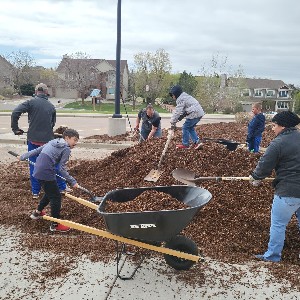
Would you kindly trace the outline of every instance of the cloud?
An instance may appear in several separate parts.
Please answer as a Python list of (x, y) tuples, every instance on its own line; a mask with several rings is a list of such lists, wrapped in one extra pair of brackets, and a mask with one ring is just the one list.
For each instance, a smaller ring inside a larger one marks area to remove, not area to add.
[[(170, 54), (174, 72), (180, 72), (185, 70), (196, 75), (203, 65), (210, 63), (211, 57), (217, 53), (228, 58), (229, 65), (236, 69), (241, 64), (246, 75), (250, 77), (273, 78), (300, 85), (300, 78), (298, 70), (299, 62), (300, 41), (297, 37), (300, 21), (298, 17), (300, 2), (294, 2), (292, 8), (284, 9), (280, 0), (250, 1), (239, 1), (235, 0), (221, 1), (217, 0), (203, 1), (194, 0), (180, 1), (158, 0), (122, 0), (122, 30), (121, 59), (127, 59), (132, 66), (134, 54), (141, 52), (154, 52), (161, 47)], [(117, 31), (117, 0), (57, 1), (14, 1), (2, 0), (0, 16), (0, 54), (8, 49), (23, 50), (30, 49), (29, 53), (34, 53), (38, 64), (45, 64), (45, 66), (55, 66), (64, 54), (80, 51), (85, 52), (96, 58), (115, 59)]]

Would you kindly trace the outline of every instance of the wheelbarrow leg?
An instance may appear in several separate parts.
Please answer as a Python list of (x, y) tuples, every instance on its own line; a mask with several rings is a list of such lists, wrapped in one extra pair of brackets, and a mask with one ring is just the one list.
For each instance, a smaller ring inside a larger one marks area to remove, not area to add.
[(136, 267), (131, 274), (132, 275), (126, 276), (124, 276), (120, 275), (121, 270), (124, 264), (119, 268), (119, 264), (122, 256), (124, 253), (125, 257), (124, 263), (125, 263), (126, 259), (127, 259), (128, 255), (137, 255), (134, 253), (130, 253), (126, 251), (126, 244), (122, 243), (121, 242), (121, 247), (119, 247), (119, 244), (116, 240), (116, 253), (117, 271), (117, 276), (122, 280), (128, 280), (132, 279), (137, 271), (140, 267), (147, 255), (144, 254), (140, 255), (140, 258), (138, 263)]

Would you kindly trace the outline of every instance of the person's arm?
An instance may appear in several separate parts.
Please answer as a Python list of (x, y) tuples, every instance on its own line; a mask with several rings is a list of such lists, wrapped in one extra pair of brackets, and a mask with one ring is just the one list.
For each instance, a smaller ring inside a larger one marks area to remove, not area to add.
[(16, 134), (20, 134), (19, 132), (23, 131), (19, 128), (18, 123), (20, 116), (24, 113), (28, 112), (29, 110), (29, 100), (18, 105), (13, 111), (11, 115), (11, 127), (12, 131)]
[(265, 116), (262, 114), (258, 114), (256, 118), (255, 123), (253, 127), (254, 128), (253, 132), (253, 136), (258, 136), (262, 134), (262, 133), (265, 129)]
[(138, 116), (136, 119), (135, 131), (136, 129), (138, 132), (139, 128), (140, 120), (141, 120)]
[(150, 140), (154, 135), (157, 130), (158, 127), (156, 127), (152, 125), (152, 128), (147, 138), (147, 140)]
[(172, 124), (176, 124), (178, 122), (178, 118), (182, 115), (184, 114), (185, 110), (185, 102), (183, 101), (179, 101), (179, 103), (178, 101), (175, 109), (174, 109), (170, 122)]
[(33, 156), (36, 156), (41, 153), (41, 152), (45, 146), (44, 144), (43, 146), (41, 146), (28, 152), (23, 154), (20, 156), (20, 160), (23, 161)]
[(70, 175), (66, 169), (66, 163), (68, 162), (70, 154), (70, 150), (69, 149), (65, 149), (62, 154), (62, 156), (58, 164), (59, 166), (59, 171), (61, 174), (71, 186), (76, 188), (78, 185), (77, 186), (77, 181)]
[(139, 131), (139, 126), (142, 116), (142, 110), (140, 110), (137, 117), (136, 122), (135, 130)]
[(51, 123), (52, 129), (53, 129), (56, 123), (56, 111), (55, 109), (52, 115), (52, 119)]
[(276, 142), (271, 142), (263, 156), (260, 159), (255, 169), (251, 175), (256, 180), (261, 180), (265, 178), (271, 174), (273, 169), (275, 168), (278, 161), (280, 151), (279, 146)]
[(159, 126), (161, 121), (161, 117), (157, 117), (152, 123), (152, 128), (148, 136), (147, 140), (149, 140), (153, 137)]

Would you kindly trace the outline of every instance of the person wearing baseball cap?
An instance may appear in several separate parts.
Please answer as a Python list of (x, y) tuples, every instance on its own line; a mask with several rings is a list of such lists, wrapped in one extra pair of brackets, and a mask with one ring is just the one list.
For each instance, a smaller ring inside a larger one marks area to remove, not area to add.
[[(56, 110), (53, 104), (48, 99), (48, 86), (43, 83), (38, 83), (35, 88), (35, 94), (33, 98), (18, 105), (13, 111), (11, 117), (11, 128), (15, 135), (21, 135), (25, 132), (21, 129), (20, 130), (18, 123), (21, 115), (28, 112), (29, 129), (28, 127), (27, 138), (28, 151), (33, 150), (45, 144), (54, 138), (53, 128), (56, 122)], [(41, 186), (37, 179), (33, 177), (34, 166), (29, 163), (30, 173), (31, 190), (32, 192), (33, 198), (38, 198), (41, 188)], [(59, 188), (62, 192), (67, 189), (66, 183), (62, 179), (58, 178), (57, 180)], [(30, 161), (34, 163), (36, 162), (37, 156), (30, 157)]]
[(292, 217), (295, 214), (298, 221), (298, 225), (300, 230), (300, 133), (296, 126), (300, 123), (300, 119), (298, 115), (290, 111), (284, 111), (275, 115), (272, 120), (272, 129), (276, 136), (270, 144), (264, 154), (260, 159), (254, 171), (250, 176), (251, 183), (255, 186), (260, 186), (261, 180), (269, 176), (275, 169), (275, 178), (273, 182), (273, 186), (275, 190), (271, 213), (271, 221), (269, 242), (267, 251), (263, 254), (255, 255), (256, 258), (265, 261), (280, 262), (284, 245), (286, 228)]

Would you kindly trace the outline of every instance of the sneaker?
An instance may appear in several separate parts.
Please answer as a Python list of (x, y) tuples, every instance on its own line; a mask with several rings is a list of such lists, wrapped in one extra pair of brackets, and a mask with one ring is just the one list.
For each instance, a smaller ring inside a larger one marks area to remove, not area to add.
[(196, 142), (194, 149), (197, 150), (202, 150), (203, 148), (203, 143), (199, 142), (197, 144)]
[(62, 232), (68, 232), (70, 229), (70, 227), (63, 225), (62, 224), (52, 223), (50, 227), (50, 231), (55, 232), (55, 231)]
[(176, 147), (178, 149), (189, 149), (189, 146), (186, 146), (182, 144), (177, 144)]
[(45, 215), (46, 215), (45, 211), (43, 211), (39, 212), (35, 210), (30, 216), (31, 219), (36, 220), (40, 218)]
[(32, 193), (32, 198), (34, 199), (38, 199), (39, 198), (39, 194), (36, 194)]

